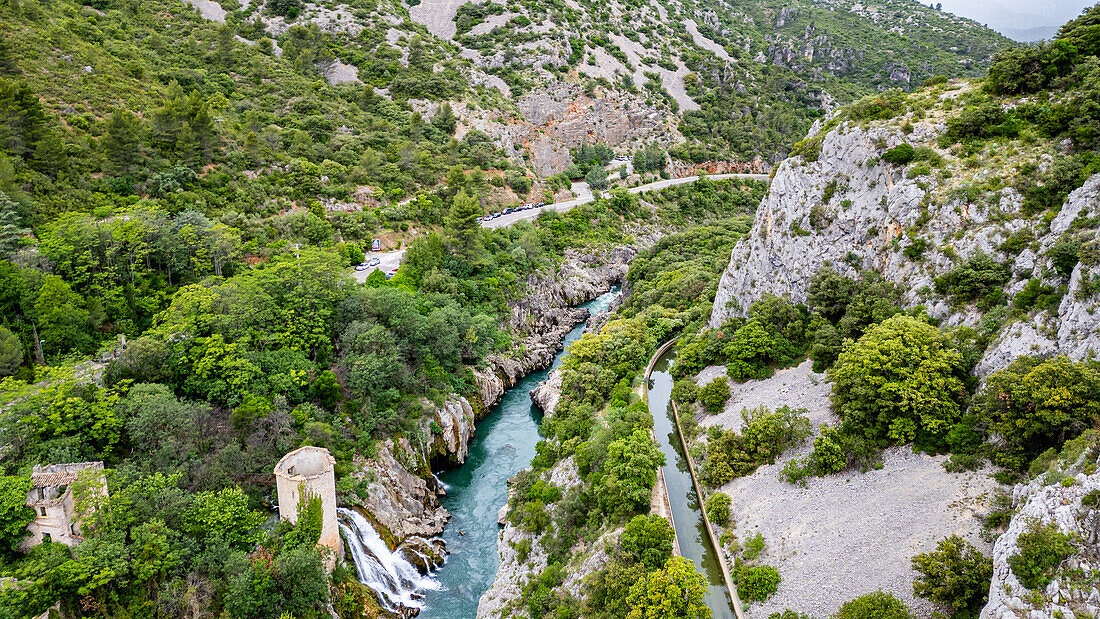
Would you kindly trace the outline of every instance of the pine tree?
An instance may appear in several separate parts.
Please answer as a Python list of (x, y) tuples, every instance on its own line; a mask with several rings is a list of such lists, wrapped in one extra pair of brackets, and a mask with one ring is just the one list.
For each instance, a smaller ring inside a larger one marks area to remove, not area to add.
[(455, 239), (459, 242), (459, 252), (463, 257), (470, 259), (478, 254), (481, 226), (478, 220), (483, 212), (478, 199), (476, 195), (467, 194), (465, 190), (461, 190), (455, 195), (447, 220), (447, 225)]
[(6, 257), (12, 252), (19, 247), (21, 237), (28, 233), (28, 229), (22, 226), (21, 218), (17, 204), (4, 192), (0, 192), (0, 257)]
[(144, 128), (140, 119), (128, 110), (120, 109), (112, 113), (106, 124), (106, 132), (102, 139), (102, 145), (108, 160), (108, 170), (115, 173), (125, 174), (133, 171), (141, 161), (143, 157), (142, 147)]

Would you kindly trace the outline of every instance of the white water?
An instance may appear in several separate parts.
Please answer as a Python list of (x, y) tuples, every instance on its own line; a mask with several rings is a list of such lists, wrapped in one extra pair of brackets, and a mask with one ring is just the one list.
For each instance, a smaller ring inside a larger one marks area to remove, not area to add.
[[(397, 611), (401, 608), (423, 609), (422, 599), (425, 591), (440, 590), (441, 584), (429, 575), (423, 575), (402, 556), (400, 549), (392, 552), (365, 517), (353, 510), (338, 508), (341, 529), (345, 535), (348, 547), (361, 582), (377, 593), (387, 611)], [(409, 549), (419, 554), (415, 549)]]

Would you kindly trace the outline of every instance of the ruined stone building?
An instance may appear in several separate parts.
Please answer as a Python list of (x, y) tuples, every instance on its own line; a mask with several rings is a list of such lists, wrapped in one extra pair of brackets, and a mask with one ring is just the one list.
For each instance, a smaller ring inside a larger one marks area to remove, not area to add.
[(21, 548), (26, 550), (47, 540), (71, 546), (77, 545), (84, 540), (76, 508), (73, 485), (78, 479), (89, 484), (89, 491), (96, 495), (107, 496), (107, 488), (102, 461), (35, 466), (31, 475), (32, 487), (26, 498), (26, 505), (35, 510), (36, 519), (27, 526), (30, 535), (22, 541)]
[(296, 524), (298, 520), (298, 510), (301, 497), (319, 497), (322, 503), (323, 519), (319, 544), (332, 549), (334, 553), (329, 562), (329, 569), (335, 566), (336, 557), (343, 559), (344, 549), (338, 526), (335, 484), (335, 460), (328, 450), (318, 447), (306, 446), (287, 453), (277, 464), (274, 470), (276, 480), (279, 512), (280, 518)]

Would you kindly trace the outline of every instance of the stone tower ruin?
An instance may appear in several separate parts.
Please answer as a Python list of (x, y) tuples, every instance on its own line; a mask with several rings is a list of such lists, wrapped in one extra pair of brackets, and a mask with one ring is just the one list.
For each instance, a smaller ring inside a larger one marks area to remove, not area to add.
[(301, 497), (319, 497), (322, 503), (323, 519), (319, 544), (331, 549), (334, 554), (329, 563), (329, 568), (334, 567), (336, 557), (343, 558), (344, 550), (338, 526), (334, 468), (335, 460), (328, 450), (318, 447), (306, 446), (287, 453), (277, 464), (274, 470), (276, 480), (279, 512), (280, 518), (296, 524), (298, 520), (298, 510)]

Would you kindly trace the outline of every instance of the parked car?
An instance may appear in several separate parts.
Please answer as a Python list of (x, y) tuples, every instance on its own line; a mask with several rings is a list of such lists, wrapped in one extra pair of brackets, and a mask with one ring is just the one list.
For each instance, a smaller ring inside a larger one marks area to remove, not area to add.
[(545, 206), (545, 202), (540, 202), (536, 204), (536, 208), (540, 208), (544, 206)]
[(364, 263), (355, 266), (355, 271), (362, 271), (368, 269), (368, 264)]
[(380, 259), (376, 257), (374, 257), (368, 262), (368, 266), (376, 266), (380, 264)]

